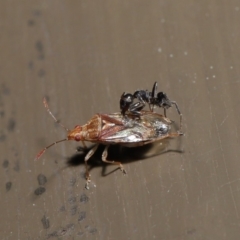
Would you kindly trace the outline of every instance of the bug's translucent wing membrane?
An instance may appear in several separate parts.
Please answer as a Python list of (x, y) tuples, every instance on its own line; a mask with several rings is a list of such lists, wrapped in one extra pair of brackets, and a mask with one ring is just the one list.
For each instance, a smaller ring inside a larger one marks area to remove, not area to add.
[[(108, 121), (103, 120), (104, 123), (103, 128), (108, 129), (108, 131), (102, 132), (99, 139), (102, 143), (106, 143), (113, 144), (117, 143), (127, 145), (136, 145), (141, 142), (145, 142), (153, 140), (159, 138), (164, 138), (169, 132), (171, 128), (170, 126), (171, 122), (166, 118), (159, 114), (145, 111), (146, 112), (142, 112), (141, 118), (132, 118), (134, 119), (124, 117), (120, 113), (110, 114), (107, 116), (109, 117)], [(116, 120), (123, 123), (120, 125), (116, 125), (112, 122), (116, 121)]]

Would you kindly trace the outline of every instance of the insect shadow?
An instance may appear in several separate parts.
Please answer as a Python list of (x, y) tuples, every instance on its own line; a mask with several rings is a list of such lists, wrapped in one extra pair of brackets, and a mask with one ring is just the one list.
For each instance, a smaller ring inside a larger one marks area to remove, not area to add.
[[(111, 160), (120, 162), (125, 165), (125, 164), (141, 160), (148, 159), (152, 157), (160, 155), (171, 152), (179, 153), (183, 153), (183, 150), (175, 149), (168, 149), (169, 139), (165, 139), (160, 142), (137, 147), (126, 147), (119, 145), (111, 145), (108, 151), (108, 160), (113, 161)], [(88, 161), (89, 171), (96, 167), (102, 167), (102, 171), (101, 176), (105, 177), (120, 169), (115, 165), (111, 167), (115, 168), (107, 173), (107, 168), (112, 166), (110, 164), (106, 164), (101, 160), (103, 151), (106, 145), (99, 145), (97, 150), (92, 157)], [(67, 161), (68, 166), (78, 166), (84, 164), (84, 159), (86, 155), (95, 145), (86, 148), (78, 147), (77, 149), (78, 153), (68, 158)]]

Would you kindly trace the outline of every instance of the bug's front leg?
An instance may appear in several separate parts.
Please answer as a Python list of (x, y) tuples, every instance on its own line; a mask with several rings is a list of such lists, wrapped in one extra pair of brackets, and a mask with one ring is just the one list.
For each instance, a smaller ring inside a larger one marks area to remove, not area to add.
[(85, 149), (86, 151), (87, 147), (84, 141), (83, 140), (81, 141), (84, 149)]
[(108, 151), (109, 145), (107, 145), (104, 150), (102, 154), (102, 161), (106, 163), (114, 164), (119, 166), (120, 170), (125, 174), (126, 174), (125, 168), (124, 170), (122, 163), (121, 165), (121, 162), (118, 162), (106, 160), (108, 153)]
[(88, 152), (88, 149), (84, 141), (81, 141), (83, 146), (78, 146), (76, 149), (77, 152), (86, 152), (84, 153)]
[(96, 144), (88, 153), (85, 157), (84, 162), (85, 160), (85, 165), (86, 171), (85, 175), (86, 179), (86, 183), (85, 188), (88, 189), (89, 189), (89, 186), (88, 186), (90, 182), (91, 181), (89, 172), (87, 162), (96, 151), (99, 145), (100, 144)]

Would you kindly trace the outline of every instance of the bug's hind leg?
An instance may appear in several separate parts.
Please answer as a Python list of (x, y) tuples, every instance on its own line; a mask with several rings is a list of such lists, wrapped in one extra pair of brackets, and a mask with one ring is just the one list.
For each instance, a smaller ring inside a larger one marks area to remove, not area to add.
[(125, 174), (126, 174), (125, 168), (124, 170), (122, 163), (121, 165), (121, 162), (111, 161), (110, 161), (105, 158), (107, 158), (109, 145), (107, 145), (104, 150), (102, 154), (102, 161), (106, 163), (118, 165), (121, 171)]
[(86, 179), (86, 183), (85, 188), (88, 189), (89, 189), (89, 186), (88, 186), (90, 182), (91, 181), (89, 172), (87, 162), (96, 151), (99, 145), (100, 144), (96, 144), (87, 154), (85, 157), (84, 161), (85, 161), (86, 174), (85, 172)]

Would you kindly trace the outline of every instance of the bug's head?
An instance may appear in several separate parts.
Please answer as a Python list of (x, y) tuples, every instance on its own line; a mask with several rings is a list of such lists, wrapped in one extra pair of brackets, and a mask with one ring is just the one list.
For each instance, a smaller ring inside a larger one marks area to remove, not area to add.
[(58, 141), (54, 142), (43, 149), (36, 155), (35, 160), (37, 160), (45, 153), (47, 149), (61, 142), (70, 140), (81, 141), (83, 137), (82, 131), (82, 127), (78, 125), (72, 130), (70, 130), (64, 126), (64, 125), (59, 122), (50, 110), (47, 102), (46, 98), (43, 98), (43, 103), (45, 107), (50, 115), (54, 120), (57, 123), (68, 132), (68, 134), (66, 138)]
[(67, 140), (72, 140), (79, 141), (83, 140), (82, 129), (83, 128), (79, 125), (76, 125), (74, 129), (69, 131), (68, 134), (67, 138), (69, 139)]

